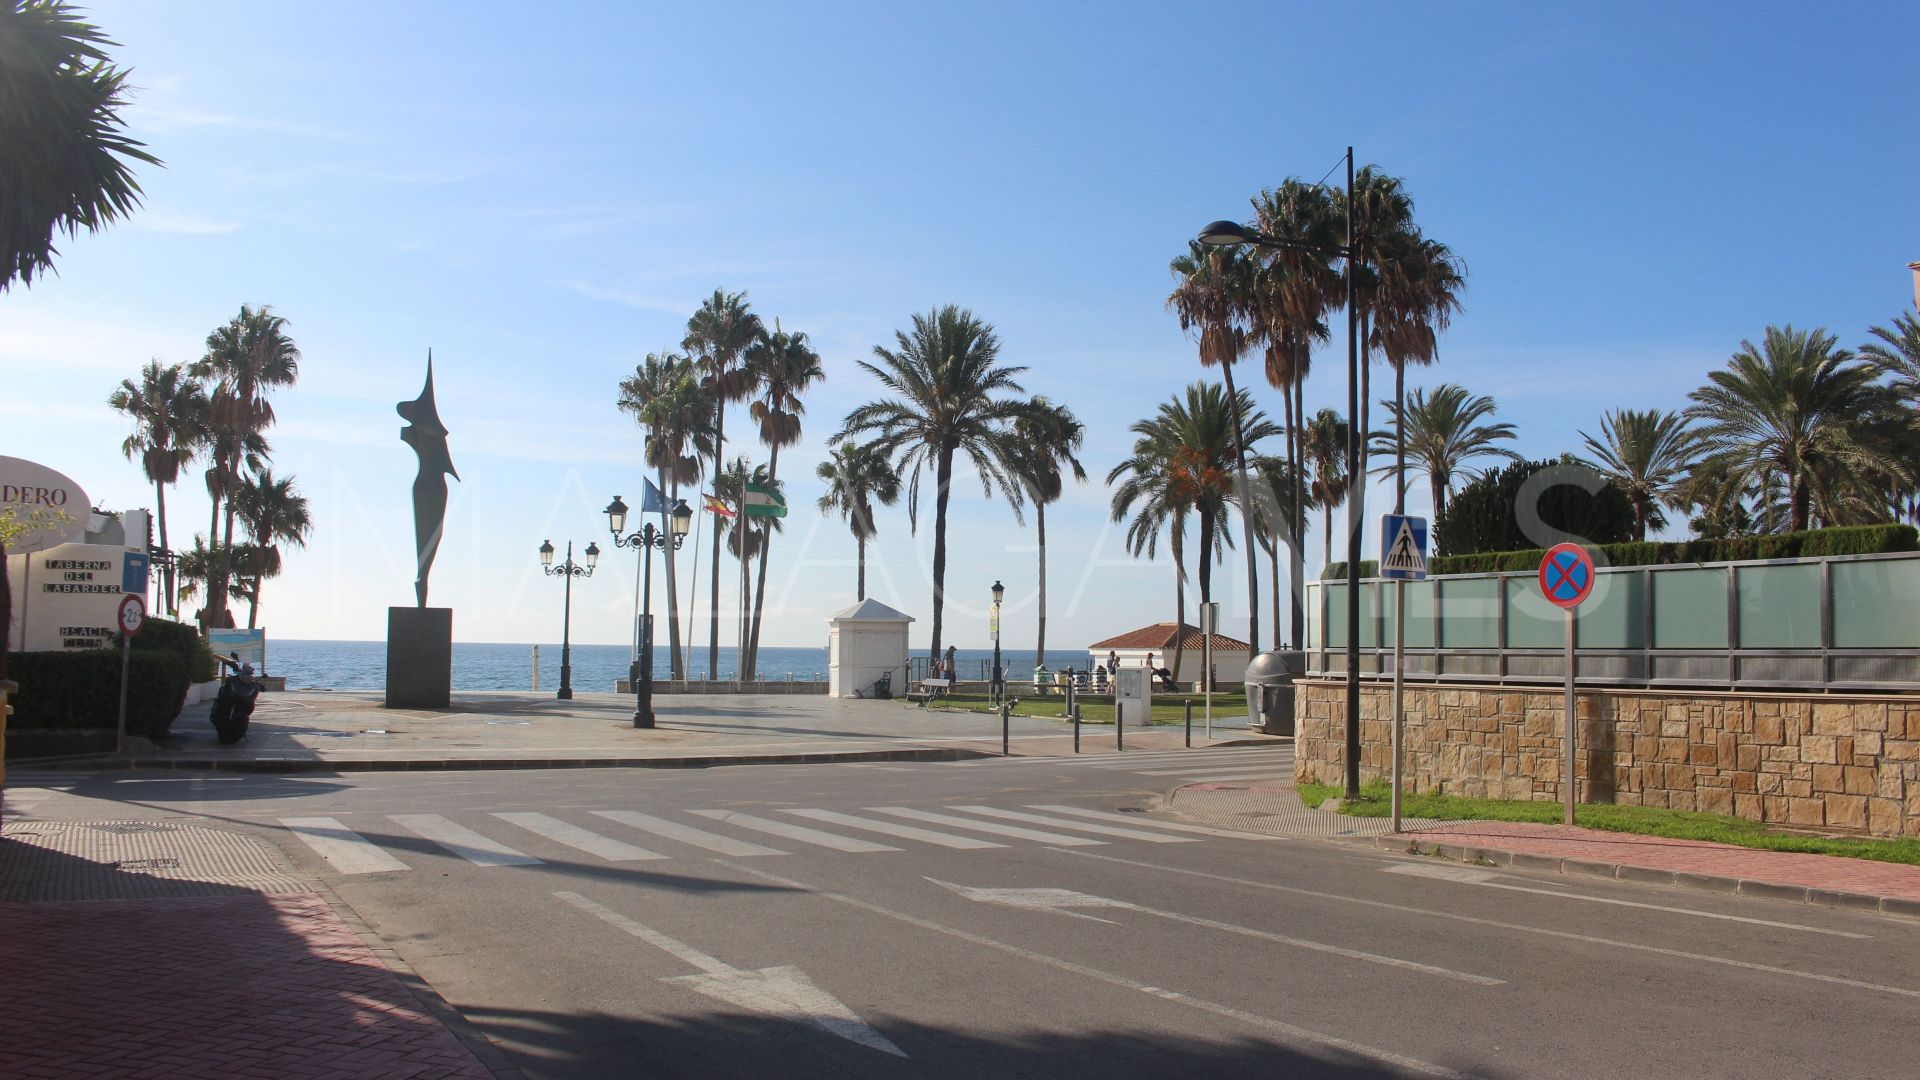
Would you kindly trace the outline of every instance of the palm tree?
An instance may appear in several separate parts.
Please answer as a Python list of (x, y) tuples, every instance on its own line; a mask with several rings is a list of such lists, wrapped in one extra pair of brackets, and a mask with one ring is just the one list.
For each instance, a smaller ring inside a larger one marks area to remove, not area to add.
[(1460, 309), (1460, 295), (1465, 285), (1464, 266), (1445, 245), (1425, 238), (1410, 225), (1383, 247), (1384, 261), (1378, 268), (1371, 337), (1394, 371), (1395, 391), (1391, 414), (1395, 420), (1394, 443), (1395, 513), (1405, 513), (1407, 432), (1401, 418), (1405, 415), (1406, 369), (1409, 364), (1432, 364), (1437, 358), (1438, 334), (1448, 327), (1452, 314)]
[[(647, 355), (632, 375), (622, 380), (617, 405), (646, 430), (645, 463), (655, 470), (658, 489), (677, 501), (682, 484), (698, 484), (704, 459), (714, 455), (714, 406), (691, 360), (684, 355), (664, 352)], [(686, 660), (679, 617), (676, 551), (670, 543), (664, 550), (669, 621), (669, 650), (672, 679), (684, 680)]]
[(901, 489), (899, 478), (884, 454), (870, 444), (844, 443), (830, 449), (830, 459), (817, 465), (816, 474), (826, 485), (826, 491), (816, 503), (823, 514), (838, 511), (847, 522), (857, 544), (857, 601), (866, 599), (866, 543), (876, 533), (873, 502), (892, 507), (897, 502)]
[(0, 4), (0, 145), (9, 148), (0, 158), (0, 290), (5, 292), (16, 278), (30, 286), (35, 276), (53, 268), (55, 233), (93, 233), (134, 211), (142, 191), (129, 166), (132, 160), (160, 166), (161, 162), (124, 134), (119, 112), (124, 103), (126, 72), (114, 66), (105, 48), (117, 45), (93, 25), (80, 20), (78, 11), (60, 0), (15, 0)]
[[(1866, 487), (1894, 473), (1910, 485), (1914, 479), (1897, 448), (1886, 444), (1896, 420), (1893, 391), (1878, 382), (1879, 368), (1836, 346), (1837, 338), (1821, 329), (1799, 331), (1790, 326), (1767, 328), (1760, 347), (1746, 340), (1724, 369), (1709, 373), (1710, 384), (1691, 393), (1688, 417), (1701, 421), (1700, 435), (1710, 462), (1741, 488), (1778, 489), (1785, 506), (1767, 506), (1762, 519), (1777, 528), (1781, 516), (1790, 532), (1806, 529), (1816, 514), (1827, 523), (1855, 523), (1876, 518), (1875, 497)], [(1886, 516), (1884, 503), (1876, 510), (1880, 519)]]
[(1046, 665), (1047, 596), (1045, 506), (1058, 500), (1064, 492), (1063, 464), (1077, 481), (1085, 482), (1087, 473), (1075, 455), (1083, 442), (1084, 428), (1070, 410), (1039, 395), (1031, 400), (1013, 421), (1013, 436), (1024, 452), (1016, 468), (1035, 507), (1038, 550), (1038, 604), (1036, 650), (1036, 666)]
[[(1297, 648), (1300, 638), (1284, 638), (1277, 628), (1281, 625), (1281, 607), (1279, 553), (1283, 545), (1288, 548), (1290, 560), (1297, 562), (1300, 545), (1299, 525), (1309, 507), (1296, 502), (1306, 497), (1306, 487), (1285, 458), (1259, 454), (1252, 460), (1250, 493), (1255, 509), (1255, 540), (1268, 555), (1275, 588), (1272, 593), (1276, 648), (1290, 642)], [(1297, 586), (1291, 590), (1296, 606), (1301, 601), (1301, 590)], [(1299, 582), (1296, 570), (1293, 581)]]
[(1681, 510), (1685, 502), (1680, 489), (1699, 457), (1699, 441), (1681, 414), (1656, 410), (1639, 411), (1620, 408), (1602, 416), (1600, 439), (1580, 431), (1592, 458), (1581, 460), (1624, 490), (1635, 508), (1635, 542), (1645, 542), (1649, 528), (1664, 527), (1662, 504)]
[[(1494, 443), (1516, 437), (1511, 423), (1480, 423), (1497, 412), (1491, 396), (1472, 396), (1461, 386), (1449, 383), (1434, 388), (1430, 394), (1417, 388), (1403, 407), (1384, 400), (1398, 433), (1404, 430), (1405, 452), (1412, 459), (1415, 470), (1425, 473), (1429, 481), (1434, 519), (1441, 517), (1456, 476), (1472, 479), (1480, 472), (1465, 463), (1488, 455), (1518, 461), (1518, 455)], [(1383, 453), (1393, 435), (1376, 431), (1373, 435), (1375, 449)]]
[[(296, 382), (300, 351), (286, 332), (287, 322), (267, 305), (255, 308), (244, 304), (237, 316), (208, 335), (205, 356), (192, 368), (195, 375), (213, 382), (209, 414), (217, 479), (210, 473), (209, 490), (215, 497), (215, 520), (224, 512), (224, 533), (215, 549), (215, 558), (227, 558), (226, 551), (232, 548), (236, 509), (232, 501), (242, 479), (242, 462), (257, 444), (259, 457), (266, 454), (263, 432), (274, 422), (274, 412), (266, 396), (269, 390)], [(216, 575), (209, 590), (208, 609), (218, 618), (226, 609), (226, 575)]]
[(1009, 465), (1019, 452), (1008, 431), (1025, 402), (998, 395), (1024, 392), (1014, 378), (1026, 368), (998, 365), (999, 341), (992, 327), (965, 310), (950, 305), (913, 317), (912, 332), (896, 331), (896, 348), (874, 347), (876, 363), (861, 361), (859, 365), (879, 380), (892, 397), (860, 406), (848, 414), (834, 444), (870, 434), (875, 450), (893, 461), (897, 472), (908, 476), (909, 521), (916, 530), (921, 471), (932, 470), (936, 483), (933, 582), (932, 651), (938, 656), (942, 645), (947, 520), (955, 457), (964, 454), (981, 478), (983, 493), (990, 498), (996, 489), (1008, 500), (1017, 521), (1021, 519), (1021, 488)]
[[(128, 460), (139, 460), (144, 474), (155, 488), (160, 548), (170, 552), (165, 496), (165, 488), (177, 482), (182, 469), (194, 459), (206, 443), (210, 404), (204, 386), (189, 373), (185, 364), (163, 366), (154, 359), (143, 368), (139, 382), (126, 378), (110, 396), (107, 404), (133, 421), (134, 429), (121, 446)], [(163, 584), (167, 614), (177, 616), (178, 608), (175, 593), (175, 570), (168, 566)]]
[[(802, 396), (813, 383), (824, 378), (821, 358), (812, 348), (804, 333), (783, 331), (776, 320), (775, 331), (756, 342), (746, 353), (746, 365), (752, 372), (761, 396), (751, 404), (750, 413), (758, 427), (761, 440), (771, 450), (767, 473), (769, 480), (777, 483), (780, 449), (798, 443), (802, 432), (801, 418), (805, 411)], [(760, 558), (745, 669), (748, 679), (756, 673), (768, 561), (763, 550)]]
[(1323, 408), (1308, 422), (1301, 441), (1301, 453), (1311, 470), (1310, 495), (1312, 502), (1320, 507), (1323, 513), (1323, 567), (1331, 562), (1331, 512), (1334, 507), (1345, 501), (1350, 483), (1347, 471), (1347, 458), (1350, 430), (1348, 423), (1333, 409)]
[[(1893, 328), (1873, 327), (1869, 331), (1878, 340), (1862, 346), (1860, 353), (1862, 357), (1878, 365), (1892, 380), (1892, 390), (1906, 401), (1909, 426), (1914, 429), (1903, 440), (1909, 451), (1905, 464), (1908, 472), (1920, 472), (1920, 320), (1907, 313), (1895, 316)], [(1894, 493), (1896, 504), (1908, 519), (1920, 523), (1920, 491), (1910, 484)]]
[(254, 579), (251, 591), (248, 629), (255, 627), (262, 581), (265, 577), (277, 575), (280, 563), (279, 546), (283, 544), (302, 548), (314, 527), (306, 497), (294, 490), (294, 477), (276, 479), (269, 470), (263, 470), (243, 482), (235, 498), (239, 517), (243, 520), (252, 550), (251, 559)]
[[(773, 532), (784, 531), (784, 522), (781, 518), (749, 516), (743, 510), (731, 518), (716, 518), (716, 529), (725, 537), (727, 550), (736, 557), (741, 568), (742, 619), (736, 657), (736, 679), (751, 679), (748, 628), (744, 617), (750, 567), (756, 559), (763, 561)], [(734, 507), (742, 507), (746, 487), (749, 483), (770, 490), (784, 501), (784, 484), (771, 476), (766, 465), (750, 465), (745, 457), (736, 457), (723, 471), (715, 493), (721, 500)]]
[[(719, 486), (725, 449), (724, 424), (726, 404), (746, 399), (752, 388), (740, 365), (745, 352), (763, 333), (759, 318), (750, 311), (745, 292), (729, 294), (717, 288), (690, 319), (682, 347), (692, 354), (714, 405), (714, 484)], [(718, 607), (720, 528), (713, 535), (710, 598), (709, 671), (718, 671), (719, 612)]]
[[(1188, 252), (1171, 260), (1170, 269), (1179, 281), (1166, 306), (1177, 314), (1183, 331), (1197, 332), (1202, 367), (1220, 366), (1223, 373), (1228, 403), (1237, 410), (1241, 399), (1235, 388), (1232, 368), (1249, 347), (1250, 335), (1241, 322), (1253, 302), (1255, 261), (1236, 247), (1210, 246), (1197, 240), (1189, 241)], [(1252, 653), (1259, 653), (1258, 583), (1254, 547), (1249, 543), (1246, 554), (1248, 578), (1249, 640)], [(1242, 489), (1246, 489), (1246, 447), (1240, 440), (1244, 423), (1232, 424), (1235, 483)], [(1251, 514), (1242, 501), (1242, 530), (1252, 536)]]

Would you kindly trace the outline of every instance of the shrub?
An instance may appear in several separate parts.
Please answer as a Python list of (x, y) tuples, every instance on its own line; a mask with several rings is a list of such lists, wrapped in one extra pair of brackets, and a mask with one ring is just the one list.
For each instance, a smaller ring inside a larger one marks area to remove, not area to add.
[(179, 656), (191, 681), (196, 683), (211, 681), (216, 677), (214, 660), (203, 638), (195, 627), (188, 624), (150, 617), (144, 625), (141, 632), (133, 641), (133, 649), (137, 652), (144, 650), (163, 650)]
[[(16, 653), (9, 655), (9, 676), (21, 687), (10, 701), (15, 710), (9, 726), (25, 729), (114, 729), (117, 724), (121, 653), (117, 648), (79, 651)], [(177, 655), (165, 650), (134, 650), (128, 658), (128, 732), (149, 737), (165, 733), (183, 704), (188, 681), (187, 668)]]
[[(1540, 541), (1523, 530), (1517, 508), (1522, 499), (1529, 500), (1543, 527), (1586, 543), (1603, 545), (1625, 542), (1633, 535), (1635, 513), (1627, 496), (1590, 467), (1563, 461), (1521, 462), (1491, 470), (1465, 486), (1434, 522), (1435, 549), (1448, 555), (1522, 550)], [(1528, 490), (1530, 480), (1539, 483), (1552, 479), (1535, 491)], [(1540, 476), (1549, 470), (1557, 470), (1551, 477)]]

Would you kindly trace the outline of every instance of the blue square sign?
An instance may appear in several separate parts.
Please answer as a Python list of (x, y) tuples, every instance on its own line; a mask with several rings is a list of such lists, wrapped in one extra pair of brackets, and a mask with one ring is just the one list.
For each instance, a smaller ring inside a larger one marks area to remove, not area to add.
[(1428, 527), (1426, 519), (1414, 516), (1389, 514), (1383, 516), (1381, 555), (1379, 567), (1381, 576), (1389, 579), (1424, 580), (1427, 575), (1427, 557)]

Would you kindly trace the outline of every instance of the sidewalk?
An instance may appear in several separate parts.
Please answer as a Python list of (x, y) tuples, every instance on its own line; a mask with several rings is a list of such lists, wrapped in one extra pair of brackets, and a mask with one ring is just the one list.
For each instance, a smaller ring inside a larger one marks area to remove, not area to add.
[(1822, 855), (1764, 850), (1699, 841), (1610, 832), (1570, 826), (1511, 822), (1442, 822), (1403, 818), (1404, 833), (1394, 836), (1386, 819), (1352, 817), (1304, 807), (1291, 783), (1214, 783), (1189, 784), (1171, 792), (1163, 807), (1197, 821), (1243, 829), (1367, 844), (1394, 851), (1414, 852), (1466, 862), (1759, 897), (1920, 918), (1920, 866)]

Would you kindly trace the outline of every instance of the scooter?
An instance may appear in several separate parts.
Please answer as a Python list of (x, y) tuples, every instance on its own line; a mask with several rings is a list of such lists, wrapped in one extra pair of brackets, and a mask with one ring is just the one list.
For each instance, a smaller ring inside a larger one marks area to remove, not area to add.
[(260, 683), (253, 679), (252, 665), (238, 662), (237, 654), (231, 660), (222, 659), (222, 663), (234, 669), (224, 678), (211, 709), (210, 719), (221, 745), (233, 745), (246, 737), (249, 721), (261, 688)]

